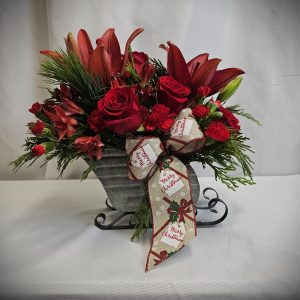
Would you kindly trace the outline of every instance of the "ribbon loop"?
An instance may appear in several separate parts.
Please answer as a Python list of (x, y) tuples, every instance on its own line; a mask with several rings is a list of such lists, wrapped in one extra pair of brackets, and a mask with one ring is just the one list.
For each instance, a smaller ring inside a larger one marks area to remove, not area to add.
[(190, 108), (186, 108), (181, 111), (176, 118), (173, 126), (170, 131), (170, 138), (167, 140), (166, 145), (174, 154), (186, 154), (194, 152), (200, 149), (205, 143), (205, 139), (203, 134), (199, 127), (197, 122), (192, 114), (192, 110)]

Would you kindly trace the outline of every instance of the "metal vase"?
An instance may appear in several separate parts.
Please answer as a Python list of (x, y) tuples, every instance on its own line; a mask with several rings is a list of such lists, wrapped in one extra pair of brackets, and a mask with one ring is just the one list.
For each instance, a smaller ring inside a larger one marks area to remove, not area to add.
[[(106, 148), (101, 159), (97, 161), (94, 173), (101, 182), (113, 207), (120, 212), (133, 212), (137, 210), (144, 196), (144, 186), (143, 181), (133, 181), (128, 178), (128, 171), (127, 164), (128, 158), (126, 152), (116, 149), (110, 148)], [(198, 179), (193, 169), (190, 165), (187, 165), (188, 173), (192, 190), (192, 195), (194, 202), (198, 201), (200, 190)]]

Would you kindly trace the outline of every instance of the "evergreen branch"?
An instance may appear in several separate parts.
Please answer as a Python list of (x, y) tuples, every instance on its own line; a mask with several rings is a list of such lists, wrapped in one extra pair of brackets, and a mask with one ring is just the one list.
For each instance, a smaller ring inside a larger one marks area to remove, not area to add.
[(243, 116), (244, 117), (252, 121), (258, 125), (258, 126), (262, 126), (262, 123), (259, 121), (253, 116), (249, 113), (247, 113), (244, 109), (240, 108), (240, 105), (233, 105), (226, 108), (228, 109), (233, 113), (237, 115)]
[(146, 185), (145, 183), (145, 190), (144, 197), (140, 205), (134, 215), (136, 219), (135, 228), (134, 227), (135, 230), (131, 238), (131, 241), (136, 241), (140, 239), (147, 230), (149, 226), (151, 217), (151, 210), (149, 206), (148, 199), (147, 183)]
[[(218, 179), (228, 187), (229, 189), (236, 190), (239, 184), (254, 184), (252, 177), (252, 171), (253, 169), (252, 164), (254, 164), (247, 152), (253, 153), (250, 146), (245, 143), (249, 138), (241, 136), (241, 133), (233, 133), (231, 138), (224, 142), (217, 142), (208, 146), (206, 146), (200, 151), (184, 159), (186, 163), (194, 161), (201, 162), (203, 167), (210, 166), (214, 171), (216, 180)], [(232, 176), (228, 173), (238, 170), (236, 169), (241, 168), (244, 176), (247, 177)]]
[(53, 84), (66, 84), (71, 86), (77, 90), (80, 94), (82, 96), (93, 100), (97, 100), (104, 94), (105, 88), (101, 83), (100, 78), (94, 77), (88, 73), (88, 71), (84, 68), (79, 59), (76, 55), (68, 53), (60, 49), (58, 52), (63, 58), (59, 58), (47, 57), (47, 59), (41, 63), (40, 70), (39, 74), (46, 78), (46, 82)]

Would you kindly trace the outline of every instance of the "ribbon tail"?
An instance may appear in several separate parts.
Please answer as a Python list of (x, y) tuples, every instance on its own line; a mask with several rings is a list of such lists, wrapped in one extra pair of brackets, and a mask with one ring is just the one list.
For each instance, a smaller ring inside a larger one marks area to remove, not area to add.
[(174, 155), (167, 158), (163, 168), (158, 168), (154, 174), (149, 178), (148, 187), (149, 202), (152, 214), (152, 220), (153, 226), (151, 247), (148, 254), (145, 271), (149, 271), (172, 255), (180, 250), (192, 240), (196, 235), (196, 228), (195, 213), (191, 193), (191, 188), (188, 176), (188, 172), (186, 166), (178, 159)]

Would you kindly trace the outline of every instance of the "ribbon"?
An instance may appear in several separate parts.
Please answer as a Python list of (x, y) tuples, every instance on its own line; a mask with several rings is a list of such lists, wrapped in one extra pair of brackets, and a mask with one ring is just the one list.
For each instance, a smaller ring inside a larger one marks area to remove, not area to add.
[(146, 267), (146, 271), (148, 271), (182, 248), (192, 240), (196, 235), (195, 211), (194, 210), (190, 184), (187, 169), (177, 156), (194, 152), (198, 150), (203, 146), (205, 139), (190, 109), (188, 108), (181, 111), (177, 117), (170, 131), (170, 136), (164, 143), (157, 137), (145, 137), (127, 138), (126, 143), (126, 149), (128, 156), (128, 175), (131, 180), (147, 180), (149, 202), (151, 209), (153, 226), (151, 247), (147, 258)]

